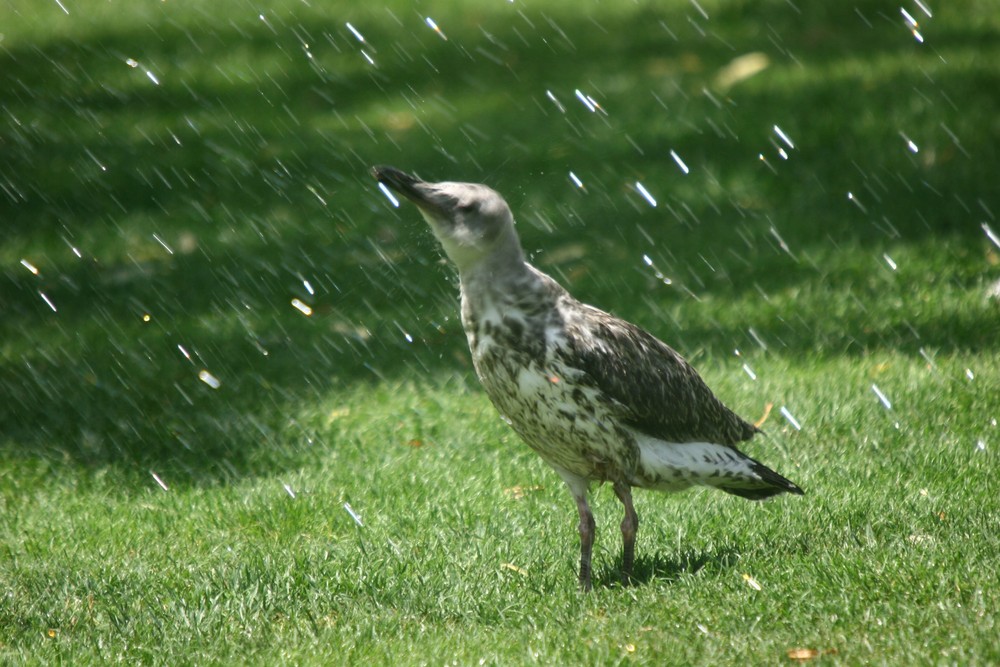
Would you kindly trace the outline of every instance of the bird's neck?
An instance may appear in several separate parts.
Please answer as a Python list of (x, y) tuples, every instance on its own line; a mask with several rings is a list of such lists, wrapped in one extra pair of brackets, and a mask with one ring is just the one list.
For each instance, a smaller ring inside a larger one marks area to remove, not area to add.
[(521, 283), (531, 272), (526, 262), (519, 240), (511, 227), (508, 233), (501, 237), (486, 254), (469, 258), (463, 262), (456, 262), (462, 285), (474, 286), (478, 290), (488, 290), (493, 286), (504, 289), (513, 283)]
[(515, 237), (515, 243), (500, 247), (479, 261), (459, 268), (463, 319), (466, 325), (491, 312), (502, 314), (521, 310), (523, 300), (536, 301), (535, 295), (540, 295), (544, 288), (541, 274), (527, 263), (522, 250)]

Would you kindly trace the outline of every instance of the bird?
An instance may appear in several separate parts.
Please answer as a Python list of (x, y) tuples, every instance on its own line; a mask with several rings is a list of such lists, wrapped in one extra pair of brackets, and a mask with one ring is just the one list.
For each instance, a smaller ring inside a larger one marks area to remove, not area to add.
[(585, 592), (592, 589), (592, 552), (597, 524), (589, 504), (590, 485), (609, 483), (623, 506), (621, 578), (624, 584), (631, 582), (639, 520), (633, 504), (633, 487), (673, 493), (699, 484), (747, 499), (760, 500), (785, 492), (802, 495), (802, 488), (736, 448), (761, 431), (724, 405), (681, 354), (642, 328), (575, 299), (565, 288), (526, 260), (509, 205), (499, 193), (483, 184), (459, 182), (428, 182), (390, 166), (373, 166), (370, 171), (380, 185), (414, 203), (458, 272), (462, 321), (477, 378), (506, 423), (562, 478), (576, 502), (580, 548), (578, 584)]

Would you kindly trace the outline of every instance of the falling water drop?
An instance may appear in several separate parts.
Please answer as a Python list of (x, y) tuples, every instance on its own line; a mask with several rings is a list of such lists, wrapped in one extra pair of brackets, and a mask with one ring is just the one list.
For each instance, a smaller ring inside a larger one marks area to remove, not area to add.
[(361, 33), (349, 22), (345, 23), (347, 29), (352, 33), (359, 42), (365, 43), (365, 39)]
[(379, 182), (378, 187), (389, 200), (392, 205), (397, 208), (400, 206), (400, 202), (394, 195), (391, 191), (383, 182)]
[(169, 491), (169, 487), (167, 485), (158, 474), (150, 469), (150, 473), (157, 485), (161, 487), (165, 491)]
[(653, 197), (640, 182), (636, 181), (635, 186), (636, 190), (645, 198), (652, 207), (657, 207), (657, 202)]
[(887, 397), (877, 385), (873, 383), (871, 386), (871, 388), (882, 404), (887, 410), (892, 410), (892, 405)]
[(862, 212), (867, 214), (867, 210), (865, 207), (852, 192), (849, 191), (847, 194), (847, 198), (859, 208)]
[(597, 105), (594, 104), (592, 98), (581, 91), (581, 90), (577, 89), (574, 92), (576, 96), (585, 107), (592, 113), (597, 111)]
[(428, 26), (444, 40), (447, 41), (447, 37), (431, 17), (426, 17), (425, 22)]
[(351, 506), (349, 503), (345, 502), (343, 506), (346, 511), (358, 526), (363, 528), (364, 525), (360, 517)]
[(43, 292), (39, 292), (40, 296), (53, 312), (58, 312), (56, 307), (50, 298)]
[(291, 305), (307, 317), (313, 315), (313, 309), (307, 304), (297, 298), (293, 298), (291, 301)]
[(690, 170), (686, 164), (681, 158), (674, 150), (670, 150), (670, 154), (683, 173), (686, 175), (689, 174)]
[(198, 379), (213, 389), (220, 389), (222, 382), (207, 370), (204, 369), (198, 372)]
[(1000, 237), (992, 229), (989, 224), (984, 222), (981, 225), (982, 228), (991, 242), (999, 248), (1000, 248)]
[(789, 148), (794, 150), (795, 147), (792, 141), (788, 136), (776, 123), (773, 127), (774, 131), (778, 136)]
[(550, 90), (546, 90), (546, 97), (552, 101), (556, 106), (558, 110), (562, 113), (566, 113), (566, 109), (559, 101), (556, 97)]
[(799, 422), (791, 413), (786, 406), (781, 406), (780, 412), (785, 418), (795, 429), (800, 431), (802, 427)]

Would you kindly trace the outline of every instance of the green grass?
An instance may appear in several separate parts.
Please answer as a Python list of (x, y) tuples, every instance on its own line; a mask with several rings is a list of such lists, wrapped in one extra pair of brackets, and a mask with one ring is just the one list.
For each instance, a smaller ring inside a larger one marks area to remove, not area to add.
[[(990, 3), (971, 0), (908, 12), (919, 19), (923, 45), (908, 32), (898, 8), (873, 2), (811, 8), (799, 3), (699, 2), (631, 3), (404, 3), (195, 2), (38, 4), (7, 2), (0, 57), (0, 663), (285, 664), (782, 664), (794, 647), (821, 651), (811, 664), (997, 664), (1000, 573), (1000, 496), (995, 473), (1000, 442), (1000, 304), (986, 295), (1000, 276), (1000, 253), (981, 226), (1000, 232), (996, 174), (1000, 168), (1000, 20)], [(499, 419), (474, 380), (459, 323), (453, 275), (412, 207), (392, 208), (366, 172), (386, 162), (431, 178), (486, 181), (508, 196), (531, 258), (585, 299), (650, 328), (690, 358), (725, 402), (752, 420), (770, 411), (762, 437), (746, 450), (804, 487), (808, 495), (753, 505), (718, 493), (639, 494), (638, 585), (618, 585), (620, 508), (608, 489), (595, 489), (597, 586), (590, 596), (576, 591), (576, 511), (560, 481)], [(767, 54), (768, 68), (728, 89), (716, 83), (721, 68), (750, 51)], [(577, 88), (597, 99), (608, 114), (589, 113), (574, 95)], [(653, 209), (634, 190), (638, 180), (659, 200)], [(423, 21), (429, 14), (449, 38), (442, 41)], [(313, 308), (308, 318), (290, 304), (295, 297)], [(222, 382), (216, 390), (198, 378), (203, 370)], [(659, 281), (644, 255), (673, 283)], [(692, 169), (684, 176), (669, 151)]]

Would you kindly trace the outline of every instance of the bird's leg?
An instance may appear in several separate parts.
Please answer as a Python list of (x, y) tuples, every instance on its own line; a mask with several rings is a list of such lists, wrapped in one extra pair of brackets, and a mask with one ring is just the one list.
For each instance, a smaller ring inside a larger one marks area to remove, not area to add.
[(587, 501), (586, 491), (582, 493), (573, 492), (580, 518), (579, 528), (581, 551), (579, 579), (579, 584), (582, 590), (587, 591), (592, 590), (591, 569), (591, 560), (595, 529), (595, 519)]
[(634, 562), (634, 550), (635, 540), (639, 523), (638, 517), (633, 506), (631, 487), (626, 483), (617, 481), (614, 485), (615, 494), (624, 506), (625, 512), (621, 525), (623, 544), (622, 579), (624, 584), (628, 584), (631, 580), (632, 570)]

